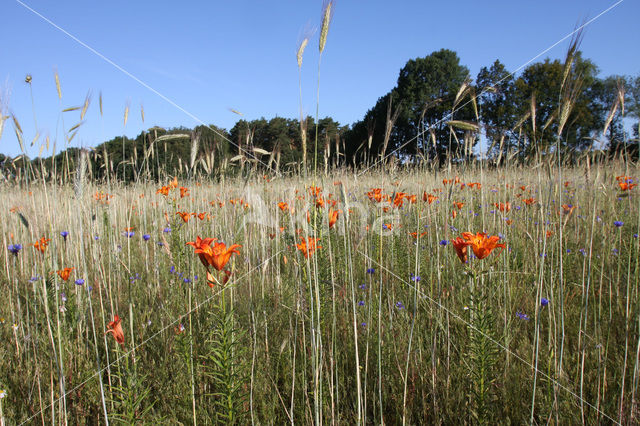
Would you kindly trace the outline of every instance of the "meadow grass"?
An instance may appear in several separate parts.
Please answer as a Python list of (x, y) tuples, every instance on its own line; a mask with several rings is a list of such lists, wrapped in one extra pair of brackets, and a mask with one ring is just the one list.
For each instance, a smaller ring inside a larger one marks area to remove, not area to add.
[[(210, 181), (185, 181), (165, 197), (149, 182), (127, 186), (83, 184), (84, 190), (38, 182), (22, 187), (0, 186), (2, 255), (0, 329), (4, 342), (1, 360), (2, 416), (10, 423), (101, 423), (105, 421), (132, 423), (422, 423), (587, 423), (636, 423), (640, 341), (638, 314), (640, 221), (636, 189), (621, 192), (615, 176), (638, 174), (619, 163), (593, 164), (588, 177), (581, 167), (564, 169), (562, 182), (546, 167), (489, 170), (466, 166), (444, 175), (425, 169), (397, 171), (372, 170), (362, 175), (337, 171), (330, 176)], [(225, 267), (232, 274), (226, 284), (207, 285), (206, 271), (189, 243), (199, 235), (242, 246)], [(479, 260), (469, 247), (469, 263), (462, 264), (450, 242), (466, 231), (497, 235), (506, 246)], [(316, 234), (321, 247), (306, 258), (295, 244)], [(119, 345), (108, 330), (116, 314), (121, 318), (125, 344)], [(51, 239), (43, 254), (31, 245), (44, 236)], [(366, 196), (372, 188), (381, 188), (381, 202)], [(67, 282), (54, 271), (74, 267)], [(204, 213), (185, 222), (177, 212)], [(342, 211), (329, 229), (329, 209)], [(15, 255), (8, 249), (17, 243), (24, 247)], [(430, 203), (422, 200), (425, 192), (438, 198)], [(576, 207), (566, 214), (559, 202)], [(313, 197), (312, 183), (323, 189)]]

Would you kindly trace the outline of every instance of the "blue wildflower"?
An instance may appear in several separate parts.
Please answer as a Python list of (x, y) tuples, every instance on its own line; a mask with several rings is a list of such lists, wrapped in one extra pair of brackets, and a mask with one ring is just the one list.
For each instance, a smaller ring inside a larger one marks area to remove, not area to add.
[(442, 246), (446, 246), (448, 243), (449, 242), (445, 239), (442, 240), (438, 243)]
[(143, 237), (144, 241), (146, 241), (150, 240), (151, 236), (148, 234), (144, 234)]
[(375, 268), (368, 268), (366, 272), (369, 274), (371, 274), (375, 273)]
[(364, 306), (365, 304), (366, 303), (362, 300), (358, 302), (358, 306)]
[(13, 244), (8, 246), (8, 251), (12, 253), (13, 255), (17, 255), (20, 251), (23, 248), (21, 244)]
[(613, 223), (615, 226), (619, 228), (620, 227), (624, 225), (625, 224), (621, 221), (614, 221)]
[(400, 302), (398, 302), (394, 305), (399, 309), (404, 309), (404, 307), (403, 303), (399, 301)]
[(365, 285), (364, 283), (359, 286), (359, 287), (361, 290), (365, 290), (366, 288), (366, 283)]
[(168, 226), (164, 228), (163, 231), (165, 233), (169, 233), (171, 232), (171, 228)]
[(67, 231), (62, 231), (61, 233), (60, 231), (60, 234), (63, 238), (66, 242), (67, 236), (68, 238), (69, 232)]
[(541, 306), (545, 307), (546, 306), (549, 304), (549, 300), (543, 297), (541, 299)]
[(528, 315), (520, 312), (516, 312), (516, 316), (523, 320), (528, 320), (530, 319)]
[(85, 282), (85, 280), (80, 278), (75, 281), (75, 284), (80, 286), (84, 284)]

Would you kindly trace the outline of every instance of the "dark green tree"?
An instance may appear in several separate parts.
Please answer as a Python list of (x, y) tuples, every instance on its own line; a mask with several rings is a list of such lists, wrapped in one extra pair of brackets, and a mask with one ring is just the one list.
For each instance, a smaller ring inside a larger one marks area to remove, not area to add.
[[(552, 61), (547, 59), (543, 62), (535, 63), (527, 67), (515, 82), (519, 117), (529, 114), (528, 124), (523, 125), (523, 130), (529, 143), (529, 152), (537, 151), (544, 153), (552, 152), (555, 146), (560, 128), (559, 123), (564, 122), (560, 139), (560, 148), (564, 153), (590, 147), (592, 134), (603, 127), (603, 110), (596, 97), (597, 67), (589, 59), (584, 59), (578, 50), (573, 57), (567, 73), (565, 73), (565, 64), (557, 60)], [(566, 119), (562, 119), (563, 111), (569, 112)], [(565, 111), (563, 105), (569, 107)]]
[(492, 150), (487, 154), (494, 155), (502, 148), (503, 154), (512, 149), (518, 149), (518, 143), (520, 139), (517, 132), (514, 128), (519, 120), (516, 102), (516, 95), (515, 78), (500, 61), (496, 60), (490, 68), (484, 67), (479, 71), (476, 81), (476, 89), (478, 93), (478, 99), (481, 121), (484, 126), (488, 147)]

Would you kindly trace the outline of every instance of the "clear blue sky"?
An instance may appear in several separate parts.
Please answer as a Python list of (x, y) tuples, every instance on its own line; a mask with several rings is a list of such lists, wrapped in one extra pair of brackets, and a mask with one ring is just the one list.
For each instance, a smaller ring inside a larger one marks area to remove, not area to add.
[[(14, 113), (22, 126), (29, 156), (36, 157), (46, 134), (57, 141), (57, 152), (65, 146), (63, 131), (79, 122), (79, 112), (60, 113), (62, 109), (82, 104), (88, 91), (92, 91), (92, 102), (83, 125), (70, 146), (94, 146), (117, 135), (135, 136), (148, 127), (194, 126), (200, 123), (23, 6), (27, 5), (202, 121), (230, 129), (240, 117), (229, 111), (229, 107), (241, 111), (246, 119), (299, 116), (298, 70), (294, 54), (306, 28), (320, 28), (322, 0), (149, 2), (115, 0), (104, 2), (84, 1), (4, 0), (0, 30), (0, 95), (6, 111)], [(338, 0), (321, 64), (320, 116), (330, 116), (345, 125), (360, 119), (396, 83), (398, 72), (409, 59), (423, 57), (444, 47), (456, 51), (474, 78), (480, 68), (500, 59), (512, 72), (571, 32), (574, 28), (617, 2), (612, 0), (520, 1), (400, 1)], [(640, 1), (626, 0), (585, 28), (581, 51), (599, 66), (601, 77), (615, 74), (638, 75), (640, 68), (637, 19), (640, 14)], [(304, 113), (314, 116), (318, 60), (318, 31), (314, 32), (302, 62)], [(7, 120), (0, 144), (0, 153), (16, 156), (20, 153), (11, 120)], [(537, 59), (564, 57), (568, 39)], [(58, 100), (54, 80), (54, 68), (60, 74), (63, 101)], [(31, 73), (37, 130), (35, 124), (29, 87), (23, 80)], [(99, 116), (98, 93), (103, 92), (104, 117)], [(123, 127), (124, 108), (130, 104), (129, 122)], [(37, 131), (41, 136), (33, 148), (28, 148)], [(145, 123), (141, 120), (140, 105), (144, 105)]]

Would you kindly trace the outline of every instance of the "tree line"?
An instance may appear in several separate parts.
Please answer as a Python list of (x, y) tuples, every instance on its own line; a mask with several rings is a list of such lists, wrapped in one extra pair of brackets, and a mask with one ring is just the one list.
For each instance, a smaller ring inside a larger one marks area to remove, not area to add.
[(28, 172), (35, 178), (70, 179), (81, 166), (95, 180), (115, 179), (129, 182), (143, 178), (157, 180), (177, 174), (217, 176), (257, 171), (285, 173), (302, 173), (303, 169), (325, 171), (337, 166), (358, 168), (391, 162), (410, 164), (425, 162), (436, 165), (478, 159), (477, 143), (484, 142), (484, 157), (499, 165), (507, 161), (525, 162), (551, 155), (567, 159), (598, 150), (614, 154), (623, 151), (637, 157), (640, 120), (640, 76), (610, 76), (599, 79), (597, 66), (572, 45), (564, 61), (546, 59), (529, 65), (517, 75), (509, 71), (499, 60), (481, 69), (474, 80), (454, 50), (442, 49), (424, 57), (409, 60), (399, 72), (396, 86), (377, 101), (362, 119), (350, 125), (342, 125), (330, 117), (319, 119), (317, 125), (314, 118), (296, 119), (277, 117), (271, 119), (239, 120), (230, 131), (214, 125), (172, 129), (150, 128), (134, 138), (116, 137), (89, 150), (72, 148), (45, 159), (8, 158), (0, 154), (0, 179), (25, 176)]

